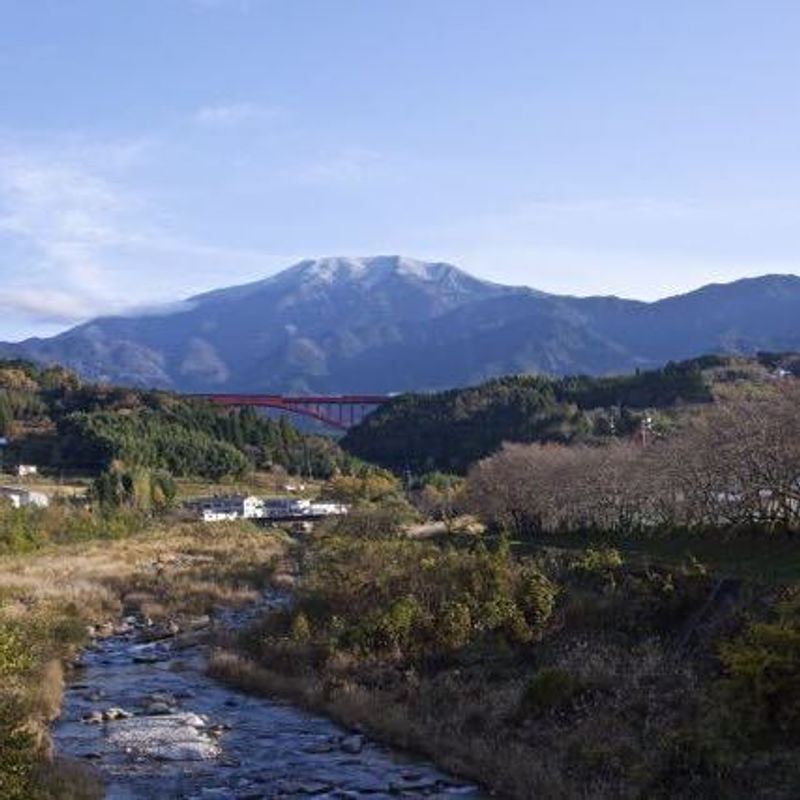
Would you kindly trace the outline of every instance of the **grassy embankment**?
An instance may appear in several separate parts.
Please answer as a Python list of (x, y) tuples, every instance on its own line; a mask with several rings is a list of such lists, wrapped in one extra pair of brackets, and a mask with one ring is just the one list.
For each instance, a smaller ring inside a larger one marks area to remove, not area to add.
[[(46, 535), (53, 511), (29, 523), (31, 536), (22, 540), (9, 538), (28, 554), (0, 555), (0, 778), (0, 797), (9, 800), (92, 798), (102, 796), (98, 782), (76, 765), (51, 763), (47, 731), (49, 723), (59, 712), (64, 679), (64, 666), (87, 639), (87, 625), (107, 626), (124, 613), (141, 613), (155, 620), (175, 620), (205, 614), (216, 606), (250, 602), (279, 568), (286, 540), (244, 524), (227, 524), (210, 528), (185, 523), (169, 528), (154, 524), (142, 534), (57, 545), (58, 537)], [(84, 531), (85, 537), (101, 535), (102, 523), (94, 531)]]
[[(678, 548), (662, 563), (659, 553), (649, 555), (649, 564), (610, 549), (530, 548), (524, 553), (458, 538), (458, 545), (377, 536), (365, 541), (324, 531), (312, 539), (304, 558), (304, 578), (293, 610), (270, 615), (251, 631), (225, 642), (212, 661), (212, 673), (252, 691), (286, 696), (401, 746), (416, 750), (510, 798), (794, 797), (800, 778), (800, 591), (797, 585), (768, 585), (750, 580), (721, 582), (693, 558), (680, 563)], [(732, 543), (704, 544), (724, 564)]]

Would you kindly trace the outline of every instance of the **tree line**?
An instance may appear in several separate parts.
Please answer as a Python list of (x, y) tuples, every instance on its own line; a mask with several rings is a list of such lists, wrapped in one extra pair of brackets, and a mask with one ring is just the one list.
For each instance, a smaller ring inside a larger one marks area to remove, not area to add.
[(43, 368), (20, 361), (0, 361), (0, 436), (13, 436), (13, 455), (58, 468), (105, 472), (117, 460), (132, 467), (167, 471), (176, 476), (194, 476), (218, 479), (226, 475), (237, 476), (253, 467), (267, 469), (277, 466), (291, 473), (323, 478), (351, 470), (355, 461), (330, 438), (300, 433), (284, 418), (274, 420), (261, 416), (252, 409), (226, 410), (198, 400), (185, 399), (171, 393), (82, 383), (75, 375), (59, 367)]
[(350, 431), (342, 442), (345, 449), (363, 459), (398, 472), (410, 471), (419, 474), (436, 471), (464, 474), (471, 464), (497, 450), (504, 441), (574, 444), (612, 437), (626, 438), (639, 428), (647, 409), (711, 402), (712, 392), (704, 371), (725, 360), (721, 357), (710, 357), (678, 364), (670, 364), (662, 369), (622, 376), (549, 378), (545, 376), (514, 376), (494, 379), (479, 386), (430, 394), (407, 394), (396, 398), (367, 417), (363, 423)]
[(471, 468), (467, 483), (467, 506), (492, 524), (522, 536), (569, 531), (629, 532), (665, 528), (690, 529), (745, 527), (799, 530), (800, 524), (800, 384), (793, 380), (760, 389), (740, 390), (714, 404), (687, 415), (678, 431), (646, 448), (633, 442), (613, 441), (602, 446), (546, 444), (509, 444)]

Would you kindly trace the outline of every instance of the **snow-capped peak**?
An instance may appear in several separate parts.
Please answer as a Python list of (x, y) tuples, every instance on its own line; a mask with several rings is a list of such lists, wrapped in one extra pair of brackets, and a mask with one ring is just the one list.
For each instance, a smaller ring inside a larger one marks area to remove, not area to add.
[(298, 272), (304, 280), (319, 281), (330, 283), (345, 281), (370, 282), (379, 282), (393, 275), (416, 278), (414, 279), (428, 281), (439, 279), (445, 267), (449, 270), (454, 268), (444, 264), (426, 262), (399, 256), (376, 256), (372, 257), (326, 257), (302, 262), (287, 272)]

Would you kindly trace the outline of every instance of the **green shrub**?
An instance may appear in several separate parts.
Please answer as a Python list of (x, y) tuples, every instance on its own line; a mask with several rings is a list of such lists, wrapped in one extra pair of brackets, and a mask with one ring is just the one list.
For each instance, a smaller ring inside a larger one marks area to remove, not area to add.
[(444, 650), (455, 650), (465, 647), (472, 638), (474, 625), (469, 604), (463, 601), (453, 601), (445, 602), (435, 620), (435, 633), (437, 646)]
[(523, 692), (519, 705), (520, 714), (524, 717), (539, 717), (544, 716), (555, 711), (567, 709), (585, 689), (584, 684), (564, 669), (553, 667), (546, 667), (537, 671), (529, 680)]
[(800, 744), (800, 625), (788, 622), (751, 624), (740, 636), (720, 646), (720, 656), (726, 675), (723, 684), (729, 708), (733, 713), (737, 729), (740, 733), (766, 742), (779, 741)]
[(589, 547), (572, 565), (572, 571), (581, 582), (594, 588), (608, 591), (614, 589), (617, 584), (620, 572), (624, 562), (619, 551), (613, 548), (601, 548), (597, 549)]
[(529, 568), (522, 573), (519, 597), (519, 602), (527, 620), (536, 628), (541, 628), (548, 622), (554, 609), (559, 590), (558, 586), (537, 569)]
[(311, 628), (307, 617), (302, 611), (294, 616), (291, 623), (289, 635), (292, 641), (296, 643), (307, 643), (311, 638)]
[(25, 672), (32, 668), (34, 660), (30, 645), (30, 638), (18, 623), (0, 619), (0, 680), (5, 680)]
[(406, 597), (393, 602), (388, 609), (371, 616), (355, 633), (353, 640), (360, 648), (369, 653), (393, 650), (402, 652), (410, 649), (414, 643), (414, 633), (422, 615), (422, 609), (414, 597)]
[(529, 643), (547, 622), (553, 609), (558, 588), (534, 567), (522, 568), (504, 545), (492, 552), (480, 543), (472, 549), (441, 547), (433, 543), (399, 538), (355, 538), (327, 533), (313, 539), (305, 576), (298, 598), (299, 608), (308, 617), (314, 641), (331, 643), (335, 647), (358, 654), (390, 653), (411, 659), (448, 654), (480, 643), (518, 645)]

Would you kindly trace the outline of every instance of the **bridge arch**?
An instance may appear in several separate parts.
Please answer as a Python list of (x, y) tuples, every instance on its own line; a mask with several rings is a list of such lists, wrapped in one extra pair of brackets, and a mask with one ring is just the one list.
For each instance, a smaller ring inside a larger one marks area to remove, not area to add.
[(338, 430), (346, 430), (357, 424), (371, 411), (390, 400), (389, 395), (309, 395), (225, 394), (203, 394), (193, 396), (221, 407), (253, 407), (268, 408), (306, 416)]

